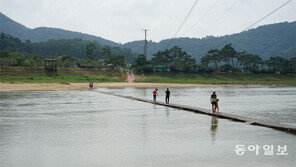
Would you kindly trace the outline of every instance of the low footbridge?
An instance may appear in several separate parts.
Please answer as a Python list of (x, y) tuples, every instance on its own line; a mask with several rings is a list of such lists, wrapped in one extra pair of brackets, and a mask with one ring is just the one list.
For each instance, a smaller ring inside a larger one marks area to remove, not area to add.
[(246, 117), (228, 113), (221, 112), (217, 113), (214, 113), (210, 110), (205, 109), (201, 108), (183, 105), (175, 104), (168, 104), (163, 102), (159, 102), (137, 97), (127, 96), (117, 94), (108, 92), (100, 91), (95, 91), (97, 92), (105, 94), (119, 97), (134, 100), (153, 104), (158, 105), (164, 106), (172, 108), (180, 109), (196, 113), (219, 117), (220, 118), (228, 119), (245, 123), (251, 125), (255, 125), (267, 127), (276, 129), (289, 132), (290, 133), (296, 134), (296, 126), (283, 124), (282, 123), (272, 122), (257, 119), (251, 118)]

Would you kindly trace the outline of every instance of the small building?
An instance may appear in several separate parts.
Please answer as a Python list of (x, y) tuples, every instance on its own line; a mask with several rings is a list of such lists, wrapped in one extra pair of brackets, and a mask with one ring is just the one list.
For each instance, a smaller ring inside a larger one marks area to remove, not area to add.
[(78, 67), (81, 68), (94, 68), (96, 67), (91, 64), (85, 63), (83, 64), (79, 64)]
[(160, 66), (156, 66), (154, 69), (155, 72), (168, 72), (172, 70), (169, 68), (165, 69), (167, 68)]
[(101, 63), (105, 63), (105, 59), (98, 59), (98, 62)]

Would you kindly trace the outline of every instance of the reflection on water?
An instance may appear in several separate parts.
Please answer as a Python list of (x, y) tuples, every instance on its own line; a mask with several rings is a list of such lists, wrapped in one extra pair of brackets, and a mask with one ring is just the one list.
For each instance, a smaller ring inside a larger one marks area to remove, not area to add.
[[(295, 135), (267, 128), (249, 125), (237, 122), (175, 109), (121, 98), (98, 93), (94, 91), (43, 91), (11, 92), (0, 92), (0, 166), (9, 167), (13, 166), (34, 167), (44, 166), (48, 167), (81, 166), (212, 166), (249, 166), (293, 166), (295, 162)], [(277, 144), (287, 145), (289, 156), (264, 156), (262, 150), (259, 157), (249, 152), (246, 156), (238, 157), (233, 151), (236, 144), (254, 145)], [(107, 91), (116, 91), (133, 96), (144, 95), (151, 97), (151, 91), (147, 89), (113, 89)], [(173, 90), (171, 95), (192, 95), (195, 89)], [(172, 100), (177, 101), (182, 99), (184, 105), (192, 100), (199, 104), (195, 97), (188, 98), (184, 96), (180, 98), (173, 96)], [(221, 95), (220, 99), (228, 98)], [(204, 93), (202, 89), (200, 96)]]
[(215, 135), (216, 137), (216, 133), (218, 126), (218, 118), (216, 116), (212, 116), (211, 125), (211, 133), (213, 142), (217, 141), (216, 140)]
[(170, 113), (170, 112), (168, 107), (165, 108), (166, 113), (166, 117), (168, 117)]

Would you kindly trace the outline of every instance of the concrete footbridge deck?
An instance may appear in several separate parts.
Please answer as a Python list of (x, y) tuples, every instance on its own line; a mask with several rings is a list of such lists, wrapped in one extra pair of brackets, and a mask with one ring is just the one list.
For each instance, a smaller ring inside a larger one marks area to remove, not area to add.
[(217, 113), (214, 113), (210, 110), (205, 109), (201, 108), (183, 105), (175, 104), (168, 104), (163, 102), (159, 102), (142, 98), (129, 96), (119, 95), (114, 93), (99, 91), (95, 91), (97, 92), (105, 94), (124, 98), (139, 101), (153, 104), (158, 105), (165, 106), (167, 107), (180, 109), (196, 113), (219, 117), (219, 118), (230, 119), (230, 120), (242, 122), (251, 125), (255, 125), (267, 127), (285, 131), (295, 134), (296, 134), (296, 126), (283, 124), (282, 123), (263, 121), (265, 120), (260, 120), (237, 115), (228, 113), (221, 112)]

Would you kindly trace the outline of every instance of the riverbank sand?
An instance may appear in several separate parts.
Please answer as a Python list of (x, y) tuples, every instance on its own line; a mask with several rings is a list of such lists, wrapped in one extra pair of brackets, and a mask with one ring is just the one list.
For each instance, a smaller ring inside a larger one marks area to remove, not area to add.
[[(10, 90), (81, 90), (88, 89), (88, 83), (80, 83), (60, 84), (54, 84), (34, 83), (0, 83), (0, 89), (1, 91)], [(115, 88), (132, 87), (143, 88), (147, 88), (174, 87), (199, 87), (212, 86), (214, 85), (204, 84), (190, 84), (170, 83), (132, 83), (118, 82), (115, 82), (111, 83), (94, 83), (94, 88)], [(223, 85), (226, 86), (232, 86), (230, 85)]]

